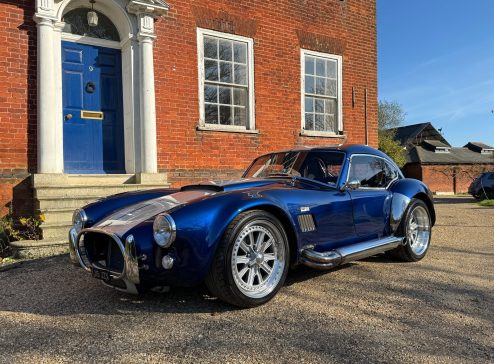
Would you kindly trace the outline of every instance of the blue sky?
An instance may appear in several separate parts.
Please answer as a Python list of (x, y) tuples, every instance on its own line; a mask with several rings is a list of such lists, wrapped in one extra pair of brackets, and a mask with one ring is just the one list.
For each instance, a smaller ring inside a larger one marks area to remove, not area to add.
[(401, 104), (407, 114), (405, 125), (429, 121), (437, 128), (441, 128), (446, 139), (454, 146), (462, 146), (469, 141), (481, 141), (494, 147), (494, 114), (490, 112), (494, 107), (494, 0), (465, 1), (455, 0), (377, 0), (378, 62), (378, 92), (380, 100), (396, 101)]

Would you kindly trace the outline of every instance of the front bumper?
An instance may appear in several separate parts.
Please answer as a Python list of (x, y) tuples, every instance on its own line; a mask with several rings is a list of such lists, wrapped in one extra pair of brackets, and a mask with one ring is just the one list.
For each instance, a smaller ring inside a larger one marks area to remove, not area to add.
[(83, 229), (78, 235), (72, 227), (69, 232), (69, 250), (71, 262), (82, 267), (89, 272), (93, 272), (93, 270), (105, 270), (105, 268), (93, 260), (87, 252), (84, 242), (84, 236), (89, 233), (96, 234), (102, 234), (112, 239), (112, 243), (117, 246), (123, 257), (123, 268), (117, 271), (108, 268), (106, 271), (113, 281), (121, 281), (125, 283), (126, 289), (114, 286), (111, 283), (105, 282), (104, 283), (118, 289), (133, 293), (137, 293), (136, 285), (140, 284), (139, 267), (136, 252), (135, 242), (131, 236), (127, 237), (124, 244), (116, 234), (107, 232), (104, 230), (91, 228)]

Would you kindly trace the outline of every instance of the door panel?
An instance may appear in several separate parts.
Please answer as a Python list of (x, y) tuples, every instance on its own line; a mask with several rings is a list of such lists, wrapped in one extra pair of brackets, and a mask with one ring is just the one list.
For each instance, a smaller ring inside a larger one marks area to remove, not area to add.
[[(62, 42), (63, 95), (64, 119), (64, 173), (124, 173), (123, 115), (122, 104), (121, 55), (119, 50), (67, 42)], [(81, 117), (81, 110), (103, 112), (103, 120), (92, 119)]]
[(363, 240), (379, 238), (386, 235), (387, 222), (389, 221), (389, 213), (391, 205), (391, 193), (386, 190), (373, 189), (367, 190), (363, 189), (359, 189), (349, 192), (352, 198), (353, 204), (353, 210), (356, 233)]

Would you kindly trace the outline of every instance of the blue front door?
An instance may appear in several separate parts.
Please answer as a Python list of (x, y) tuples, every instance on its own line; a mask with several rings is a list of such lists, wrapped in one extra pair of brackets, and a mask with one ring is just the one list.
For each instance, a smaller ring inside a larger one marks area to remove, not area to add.
[(121, 51), (113, 49), (69, 42), (62, 42), (63, 98), (63, 117), (64, 173), (125, 173), (124, 159), (121, 59)]

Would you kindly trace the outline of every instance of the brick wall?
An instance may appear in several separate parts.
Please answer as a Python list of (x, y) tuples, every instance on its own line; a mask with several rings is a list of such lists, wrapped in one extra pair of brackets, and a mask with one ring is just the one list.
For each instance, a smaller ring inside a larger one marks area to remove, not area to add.
[(428, 185), (432, 192), (437, 193), (445, 192), (452, 193), (468, 193), (468, 188), (475, 177), (485, 171), (494, 171), (494, 165), (425, 165), (421, 166), (417, 164), (404, 167), (404, 172), (407, 177), (413, 178), (417, 178), (418, 172), (422, 176), (421, 180)]
[[(0, 215), (4, 214), (10, 208), (14, 192), (25, 187), (23, 181), (29, 171), (35, 171), (36, 131), (36, 28), (33, 20), (34, 8), (33, 0), (1, 0), (0, 5), (0, 70), (0, 114)], [(30, 208), (25, 206), (24, 201), (17, 204), (20, 215), (30, 213)], [(22, 199), (25, 194), (21, 193), (18, 198)]]
[[(158, 167), (161, 172), (169, 172), (170, 180), (175, 186), (203, 179), (238, 177), (256, 155), (297, 145), (317, 145), (339, 143), (340, 139), (300, 137), (301, 114), (300, 89), (300, 48), (343, 55), (343, 122), (349, 143), (365, 143), (364, 108), (364, 88), (368, 89), (368, 116), (369, 144), (377, 147), (377, 66), (375, 1), (363, 0), (317, 0), (306, 2), (203, 0), (170, 0), (172, 7), (168, 14), (156, 21), (157, 37), (155, 48), (155, 74), (157, 105)], [(0, 65), (1, 69), (0, 110), (0, 213), (9, 205), (17, 185), (21, 191), (26, 177), (36, 169), (36, 28), (33, 21), (34, 5), (33, 0), (1, 0), (0, 5)], [(199, 117), (197, 44), (196, 31), (197, 26), (254, 38), (256, 123), (259, 134), (248, 134), (200, 131), (196, 130)], [(356, 97), (352, 105), (352, 86)]]
[[(364, 104), (364, 88), (368, 88), (368, 120), (370, 144), (377, 147), (377, 102), (375, 1), (312, 1), (307, 3), (268, 1), (173, 1), (170, 13), (156, 23), (158, 40), (156, 45), (155, 60), (156, 64), (157, 122), (159, 152), (158, 156), (159, 170), (169, 172), (171, 182), (175, 185), (182, 185), (186, 179), (178, 176), (175, 170), (187, 170), (187, 181), (214, 178), (225, 170), (238, 177), (255, 156), (267, 152), (299, 145), (316, 145), (340, 143), (339, 139), (300, 137), (301, 122), (300, 81), (300, 48), (343, 55), (343, 118), (349, 143), (365, 143)], [(198, 26), (254, 38), (256, 119), (256, 124), (259, 134), (248, 134), (202, 131), (195, 130), (199, 119), (198, 81), (198, 67), (196, 41), (196, 30)], [(355, 102), (352, 108), (352, 86), (355, 90)]]

